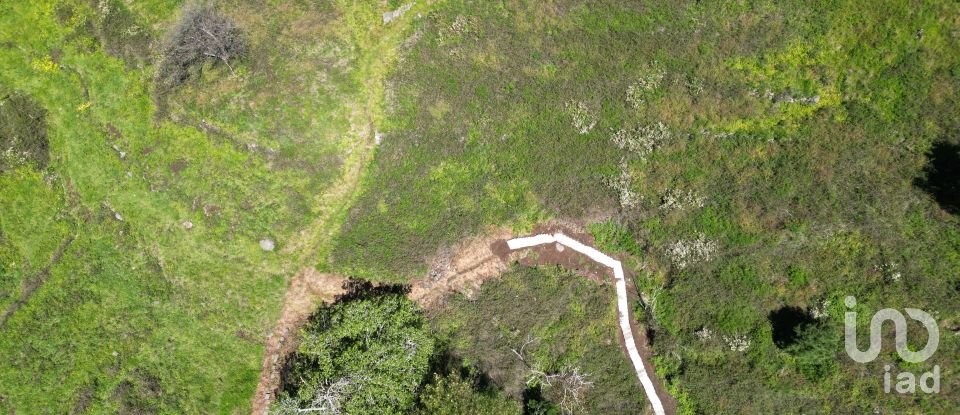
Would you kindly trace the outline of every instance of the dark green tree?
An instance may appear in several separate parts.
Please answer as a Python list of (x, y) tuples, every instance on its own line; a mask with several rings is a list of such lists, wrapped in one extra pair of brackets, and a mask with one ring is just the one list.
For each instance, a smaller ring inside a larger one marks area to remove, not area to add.
[(274, 413), (295, 413), (310, 408), (314, 413), (379, 414), (397, 414), (406, 412), (414, 406), (418, 389), (428, 370), (430, 358), (434, 351), (434, 340), (427, 323), (417, 306), (400, 293), (381, 293), (368, 296), (355, 296), (320, 309), (302, 331), (302, 341), (285, 380), (287, 386), (282, 397), (273, 408)]
[(472, 379), (463, 377), (456, 373), (445, 376), (436, 376), (433, 382), (426, 385), (420, 395), (420, 406), (415, 413), (419, 415), (459, 415), (463, 414), (486, 415), (519, 415), (523, 412), (520, 403), (498, 394), (491, 390), (484, 391), (476, 388)]
[(786, 351), (794, 356), (798, 371), (807, 378), (813, 380), (821, 379), (836, 369), (837, 354), (841, 349), (840, 342), (841, 336), (836, 330), (832, 330), (830, 326), (823, 324), (810, 324), (796, 328), (796, 342), (787, 347)]

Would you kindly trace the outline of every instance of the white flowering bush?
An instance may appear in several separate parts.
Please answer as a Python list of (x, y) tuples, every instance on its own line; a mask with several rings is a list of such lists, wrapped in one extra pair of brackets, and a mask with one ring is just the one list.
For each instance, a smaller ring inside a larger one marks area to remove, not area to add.
[(642, 196), (632, 190), (631, 188), (633, 180), (629, 172), (629, 168), (625, 162), (621, 160), (620, 167), (620, 174), (616, 176), (604, 178), (603, 183), (617, 193), (620, 206), (625, 209), (637, 207), (642, 201)]
[(883, 277), (893, 282), (899, 282), (902, 278), (902, 274), (899, 268), (899, 264), (895, 262), (891, 262), (887, 263), (882, 263), (874, 268), (883, 275)]
[(25, 151), (18, 151), (12, 147), (10, 147), (0, 153), (0, 172), (3, 172), (2, 166), (7, 165), (11, 170), (13, 169), (27, 164), (30, 153)]
[(723, 341), (727, 344), (731, 351), (736, 352), (743, 352), (749, 349), (752, 344), (752, 340), (746, 335), (737, 334), (732, 336), (723, 336)]
[(571, 117), (573, 126), (581, 135), (589, 133), (596, 125), (598, 120), (596, 115), (583, 101), (568, 101), (565, 106), (566, 110)]
[(702, 94), (705, 90), (705, 86), (703, 80), (699, 78), (694, 77), (685, 79), (684, 84), (685, 87), (692, 95), (697, 96)]
[(696, 240), (681, 240), (671, 244), (668, 248), (668, 252), (672, 262), (679, 268), (684, 268), (690, 265), (711, 260), (718, 248), (718, 244), (714, 241), (707, 240), (705, 236), (701, 234)]
[(636, 81), (627, 87), (626, 94), (626, 100), (629, 105), (635, 109), (641, 108), (647, 101), (654, 91), (658, 89), (665, 75), (662, 70), (654, 70), (649, 73), (642, 76)]
[(621, 128), (613, 133), (611, 140), (619, 149), (625, 150), (642, 158), (652, 153), (660, 145), (672, 138), (672, 133), (666, 125), (659, 121), (658, 123), (639, 127), (632, 129), (625, 129)]
[(829, 308), (831, 304), (831, 300), (822, 300), (812, 307), (810, 311), (811, 315), (814, 319), (821, 319), (829, 316)]
[(704, 326), (701, 329), (694, 332), (695, 337), (702, 342), (708, 341), (712, 339), (714, 335), (713, 331), (708, 328)]
[(677, 189), (671, 189), (663, 196), (660, 208), (662, 210), (682, 210), (690, 208), (702, 208), (705, 204), (705, 198), (697, 194), (691, 190), (685, 192)]

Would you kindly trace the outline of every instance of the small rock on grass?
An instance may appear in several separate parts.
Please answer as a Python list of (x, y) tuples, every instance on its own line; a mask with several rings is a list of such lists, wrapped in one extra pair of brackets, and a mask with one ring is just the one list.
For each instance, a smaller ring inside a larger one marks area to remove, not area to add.
[(273, 240), (271, 239), (266, 238), (261, 240), (260, 239), (259, 244), (262, 250), (265, 251), (269, 252), (274, 250), (275, 248), (275, 244)]

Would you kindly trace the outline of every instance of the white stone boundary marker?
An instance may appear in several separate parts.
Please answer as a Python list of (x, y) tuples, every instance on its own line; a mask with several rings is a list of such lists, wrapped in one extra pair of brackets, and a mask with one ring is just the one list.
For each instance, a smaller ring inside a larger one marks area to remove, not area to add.
[(636, 346), (629, 319), (629, 308), (627, 298), (625, 275), (621, 263), (597, 250), (567, 236), (562, 233), (542, 234), (533, 236), (516, 238), (507, 241), (508, 246), (511, 250), (515, 250), (553, 243), (559, 243), (577, 251), (597, 262), (613, 269), (616, 281), (617, 301), (620, 328), (623, 335), (628, 353), (637, 375), (654, 410), (656, 415), (664, 415), (665, 411), (662, 403), (649, 376)]

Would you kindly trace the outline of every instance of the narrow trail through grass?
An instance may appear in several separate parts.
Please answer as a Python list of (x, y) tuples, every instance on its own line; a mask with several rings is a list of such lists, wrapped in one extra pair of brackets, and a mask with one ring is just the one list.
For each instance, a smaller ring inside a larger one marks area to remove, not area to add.
[[(348, 210), (358, 196), (363, 178), (374, 156), (375, 126), (383, 115), (384, 81), (397, 57), (397, 50), (405, 35), (410, 18), (399, 18), (377, 28), (378, 21), (362, 15), (367, 9), (341, 2), (343, 8), (347, 13), (354, 39), (358, 46), (363, 51), (356, 76), (364, 81), (362, 91), (354, 100), (344, 101), (341, 105), (349, 110), (350, 135), (353, 143), (343, 162), (339, 179), (323, 193), (317, 217), (296, 234), (283, 251), (300, 264), (320, 263), (318, 268), (324, 269), (331, 249), (331, 242), (339, 231)], [(296, 332), (320, 301), (331, 302), (337, 294), (342, 294), (345, 278), (328, 274), (320, 274), (311, 268), (305, 268), (294, 277), (285, 295), (285, 302), (278, 321), (264, 348), (263, 368), (258, 386), (252, 401), (252, 414), (262, 414), (268, 411), (279, 383), (279, 369), (286, 355), (296, 349)], [(430, 5), (429, 1), (414, 7), (411, 14)]]
[(52, 268), (59, 262), (63, 255), (75, 239), (75, 236), (71, 235), (66, 238), (59, 246), (52, 256), (48, 265), (41, 270), (33, 277), (28, 279), (23, 282), (23, 288), (17, 300), (9, 305), (0, 317), (0, 329), (4, 328), (9, 318), (22, 306), (27, 303), (32, 295), (45, 281), (49, 276)]
[[(340, 177), (333, 186), (323, 194), (319, 215), (296, 236), (284, 251), (291, 253), (303, 264), (318, 262), (320, 269), (325, 269), (332, 247), (332, 242), (339, 233), (348, 211), (359, 195), (363, 179), (371, 164), (376, 146), (374, 141), (376, 124), (381, 121), (384, 113), (385, 81), (398, 56), (398, 49), (407, 33), (413, 15), (430, 8), (434, 1), (419, 2), (402, 17), (378, 27), (369, 26), (379, 24), (379, 20), (364, 19), (359, 16), (348, 18), (357, 45), (364, 51), (359, 63), (357, 77), (363, 80), (363, 89), (356, 100), (344, 102), (343, 106), (350, 109), (350, 134), (355, 140), (349, 154), (343, 161)], [(362, 13), (359, 6), (351, 6), (346, 2), (341, 2), (345, 10), (355, 13)]]

